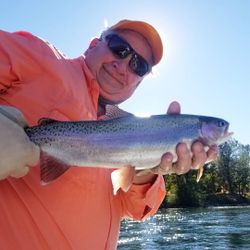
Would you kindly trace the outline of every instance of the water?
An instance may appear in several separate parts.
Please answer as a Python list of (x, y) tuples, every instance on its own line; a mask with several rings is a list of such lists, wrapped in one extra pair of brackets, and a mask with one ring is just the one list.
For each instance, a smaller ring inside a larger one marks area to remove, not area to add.
[(237, 249), (246, 249), (250, 250), (250, 206), (246, 207), (222, 207), (208, 208), (186, 209), (167, 209), (161, 211), (151, 218), (143, 222), (138, 222), (127, 220), (122, 222), (120, 237), (118, 244), (118, 250), (134, 250), (183, 249)]

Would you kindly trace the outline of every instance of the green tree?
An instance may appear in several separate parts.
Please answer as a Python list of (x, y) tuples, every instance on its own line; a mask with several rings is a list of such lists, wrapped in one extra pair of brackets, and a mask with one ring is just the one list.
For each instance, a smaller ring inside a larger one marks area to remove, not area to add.
[(250, 181), (250, 145), (240, 145), (238, 149), (237, 156), (236, 160), (235, 161), (236, 168), (235, 169), (235, 176), (234, 180), (236, 188), (237, 188), (238, 194), (240, 194), (244, 196), (248, 190)]
[(233, 176), (235, 171), (236, 165), (236, 155), (237, 151), (238, 143), (236, 140), (231, 140), (227, 142), (220, 146), (220, 151), (219, 155), (218, 166), (219, 174), (221, 175), (222, 179), (222, 186), (224, 190), (228, 190), (230, 194), (231, 193), (234, 193)]
[(210, 194), (215, 194), (222, 191), (222, 190), (223, 182), (218, 170), (218, 164), (217, 162), (213, 162), (211, 163), (210, 163), (205, 166), (204, 167), (204, 172), (203, 176), (200, 181), (200, 186), (203, 193)]
[(168, 191), (168, 194), (166, 198), (166, 204), (170, 206), (187, 207), (196, 207), (202, 205), (203, 201), (203, 196), (201, 191), (200, 186), (196, 181), (196, 171), (192, 171), (184, 175), (176, 175), (166, 176), (165, 179), (166, 187)]

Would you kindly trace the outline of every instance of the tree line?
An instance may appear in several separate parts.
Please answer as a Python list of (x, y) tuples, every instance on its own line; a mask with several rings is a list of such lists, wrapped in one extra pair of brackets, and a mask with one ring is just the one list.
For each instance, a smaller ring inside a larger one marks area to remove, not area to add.
[(235, 139), (231, 139), (219, 147), (219, 155), (217, 161), (205, 165), (203, 175), (198, 184), (196, 180), (197, 171), (191, 171), (184, 175), (167, 175), (164, 177), (167, 191), (167, 195), (162, 205), (163, 207), (174, 206), (184, 207), (189, 206), (202, 206), (206, 203), (207, 197), (215, 196), (219, 194), (232, 194), (247, 198), (250, 192), (250, 145), (244, 145), (240, 143)]

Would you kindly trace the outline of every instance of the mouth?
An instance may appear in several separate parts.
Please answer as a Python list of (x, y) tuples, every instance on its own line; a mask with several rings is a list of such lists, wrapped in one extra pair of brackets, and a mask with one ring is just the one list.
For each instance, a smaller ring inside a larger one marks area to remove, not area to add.
[(228, 138), (233, 137), (231, 136), (235, 133), (233, 132), (229, 132), (229, 125), (228, 125), (225, 130), (224, 133), (224, 138)]
[(219, 144), (222, 144), (227, 141), (233, 136), (234, 132), (229, 132), (228, 129), (229, 131), (229, 126), (227, 126), (225, 130), (223, 135), (219, 141)]
[[(119, 85), (123, 87), (125, 84), (125, 82), (124, 82), (117, 77), (114, 73), (110, 72), (108, 68), (104, 65), (103, 66), (104, 71), (108, 74), (106, 75), (109, 75), (110, 78), (114, 79), (115, 82), (119, 84)], [(117, 85), (116, 86), (117, 88)]]

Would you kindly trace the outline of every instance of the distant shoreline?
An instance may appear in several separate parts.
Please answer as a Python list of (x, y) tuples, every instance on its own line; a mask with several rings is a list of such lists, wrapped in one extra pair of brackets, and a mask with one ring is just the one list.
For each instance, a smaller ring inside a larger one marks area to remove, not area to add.
[[(250, 206), (250, 198), (244, 197), (240, 195), (236, 194), (210, 194), (209, 196), (208, 194), (204, 200), (204, 201), (202, 205), (196, 207), (205, 207), (233, 206)], [(178, 204), (167, 204), (169, 203), (165, 204), (160, 208), (184, 208), (193, 207), (191, 206), (178, 206)]]
[(207, 195), (207, 196), (204, 203), (204, 207), (215, 206), (239, 206), (250, 205), (250, 199), (237, 194), (218, 194), (214, 195)]

